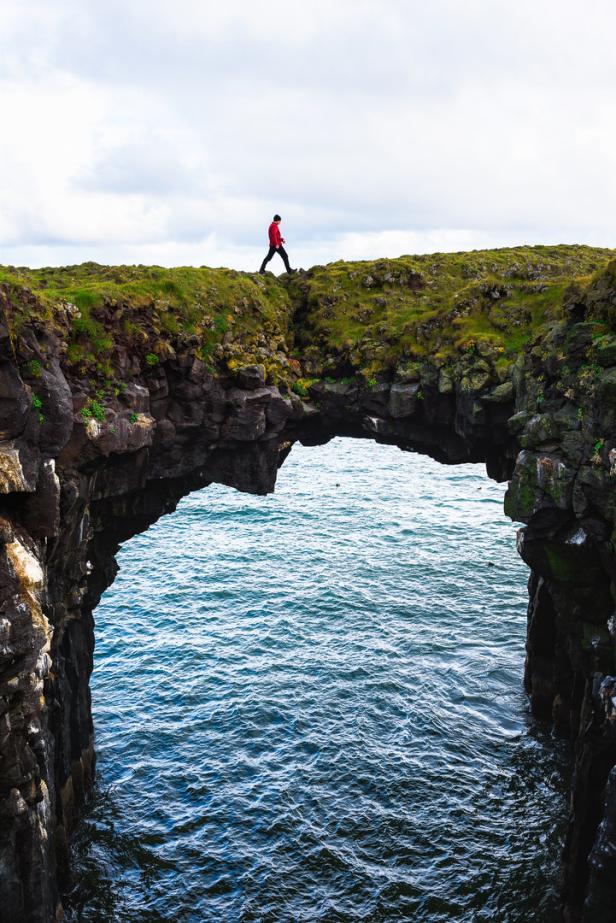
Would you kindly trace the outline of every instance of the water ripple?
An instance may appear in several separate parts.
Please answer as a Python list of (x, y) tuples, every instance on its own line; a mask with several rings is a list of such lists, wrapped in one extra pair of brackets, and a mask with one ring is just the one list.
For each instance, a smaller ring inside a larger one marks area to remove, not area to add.
[(67, 921), (261, 923), (413, 920), (422, 923), (552, 920), (555, 915), (554, 886), (565, 809), (562, 753), (529, 722), (520, 683), (523, 660), (527, 575), (514, 550), (514, 527), (501, 515), (503, 487), (489, 482), (477, 464), (446, 468), (427, 459), (363, 441), (338, 439), (323, 448), (295, 448), (280, 473), (276, 495), (260, 499), (215, 486), (184, 499), (176, 512), (130, 542), (119, 552), (120, 574), (96, 611), (97, 635), (93, 696), (99, 761), (97, 790), (74, 845), (76, 885), (68, 900)]

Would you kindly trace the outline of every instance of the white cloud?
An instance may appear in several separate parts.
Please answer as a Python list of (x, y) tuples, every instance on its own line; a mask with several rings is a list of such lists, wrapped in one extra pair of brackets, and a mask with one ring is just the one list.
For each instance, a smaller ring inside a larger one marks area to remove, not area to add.
[(523, 242), (577, 241), (615, 246), (616, 177), (614, 173), (616, 65), (611, 46), (616, 9), (602, 0), (589, 4), (582, 17), (573, 0), (507, 3), (503, 0), (434, 0), (429, 5), (417, 0), (301, 0), (225, 0), (130, 0), (58, 0), (54, 2), (5, 0), (0, 9), (0, 81), (4, 127), (0, 141), (0, 262), (41, 264), (96, 259), (102, 262), (220, 263), (250, 270), (260, 262), (266, 226), (274, 210), (282, 212), (293, 263)]

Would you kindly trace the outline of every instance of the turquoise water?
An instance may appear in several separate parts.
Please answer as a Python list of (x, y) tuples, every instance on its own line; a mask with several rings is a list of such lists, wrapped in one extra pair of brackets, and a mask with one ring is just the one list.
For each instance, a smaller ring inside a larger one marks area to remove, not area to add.
[(280, 472), (276, 494), (263, 499), (214, 485), (183, 500), (177, 511), (125, 545), (119, 554), (120, 573), (96, 612), (97, 644), (92, 688), (98, 756), (98, 786), (75, 843), (76, 886), (69, 902), (68, 920), (107, 921), (431, 921), (547, 921), (555, 918), (554, 892), (565, 808), (562, 752), (529, 719), (522, 687), (527, 571), (515, 553), (515, 528), (502, 514), (503, 486), (489, 482), (481, 465), (446, 467), (419, 456), (361, 440), (337, 439), (319, 448), (295, 447)]

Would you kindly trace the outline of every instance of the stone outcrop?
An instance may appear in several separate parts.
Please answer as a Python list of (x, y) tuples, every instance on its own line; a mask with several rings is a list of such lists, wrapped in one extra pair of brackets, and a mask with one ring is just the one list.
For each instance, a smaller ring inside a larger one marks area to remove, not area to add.
[[(570, 923), (611, 919), (616, 901), (616, 544), (616, 339), (610, 331), (616, 306), (616, 273), (610, 265), (589, 284), (568, 289), (560, 312), (539, 327), (506, 363), (492, 343), (405, 355), (380, 356), (372, 340), (334, 344), (324, 339), (318, 317), (333, 323), (341, 295), (333, 282), (329, 304), (320, 293), (314, 314), (310, 275), (274, 286), (272, 298), (289, 307), (286, 320), (266, 318), (266, 302), (254, 302), (270, 327), (270, 344), (259, 345), (257, 326), (232, 339), (221, 325), (218, 346), (189, 332), (165, 337), (144, 319), (144, 332), (117, 333), (128, 296), (109, 295), (90, 322), (89, 336), (109, 335), (105, 362), (94, 352), (87, 372), (69, 332), (80, 310), (61, 300), (51, 322), (44, 324), (35, 294), (16, 281), (2, 290), (4, 322), (0, 335), (0, 919), (44, 923), (60, 918), (62, 882), (68, 880), (68, 841), (94, 776), (95, 760), (89, 686), (94, 646), (93, 609), (115, 576), (118, 545), (173, 510), (183, 495), (215, 481), (262, 495), (274, 489), (277, 471), (296, 441), (313, 446), (340, 434), (361, 437), (428, 454), (444, 463), (485, 462), (490, 477), (510, 481), (504, 510), (525, 525), (518, 537), (519, 552), (530, 568), (526, 684), (533, 713), (571, 740), (575, 751), (569, 831), (563, 864), (563, 913)], [(359, 283), (371, 294), (385, 285), (385, 302), (399, 286), (423, 299), (426, 280), (392, 262), (387, 274), (377, 267)], [(507, 297), (509, 282), (491, 282), (473, 296), (480, 310)], [(423, 319), (420, 335), (444, 337), (443, 326)], [(98, 364), (115, 377), (103, 390), (93, 371)], [(458, 295), (449, 324), (457, 324), (468, 302)], [(16, 304), (21, 305), (20, 324), (14, 323)]]

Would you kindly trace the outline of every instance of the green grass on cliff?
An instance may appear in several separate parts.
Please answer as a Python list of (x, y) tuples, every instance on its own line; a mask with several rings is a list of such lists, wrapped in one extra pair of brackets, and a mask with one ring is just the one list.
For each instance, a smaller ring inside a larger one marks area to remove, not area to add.
[(398, 365), (429, 357), (445, 363), (465, 353), (488, 355), (496, 364), (509, 365), (545, 322), (561, 317), (563, 292), (576, 279), (583, 288), (616, 254), (613, 250), (567, 245), (527, 247), (417, 256), (361, 262), (335, 262), (286, 279), (210, 268), (110, 267), (89, 263), (70, 267), (35, 269), (0, 268), (0, 300), (13, 335), (33, 321), (55, 330), (67, 340), (67, 364), (77, 374), (87, 380), (113, 379), (120, 350), (139, 360), (143, 368), (189, 348), (211, 366), (234, 368), (247, 362), (263, 362), (272, 380), (292, 380), (301, 376), (299, 364), (285, 355), (295, 342), (296, 354), (323, 361), (325, 374), (342, 358), (344, 366), (363, 373), (368, 379)]
[[(113, 350), (123, 347), (136, 354), (158, 354), (162, 360), (173, 350), (191, 342), (206, 362), (212, 361), (216, 347), (224, 341), (230, 356), (234, 353), (233, 343), (239, 344), (235, 351), (254, 359), (256, 350), (278, 345), (286, 337), (291, 312), (287, 292), (272, 276), (261, 276), (224, 269), (131, 266), (109, 267), (86, 262), (78, 266), (36, 269), (0, 268), (0, 283), (5, 283), (13, 294), (10, 308), (12, 325), (17, 332), (24, 324), (38, 320), (55, 327), (68, 338), (67, 362), (84, 373), (111, 376)], [(23, 300), (24, 287), (34, 296), (34, 300)]]
[(305, 280), (301, 277), (292, 283), (293, 300), (303, 297), (304, 345), (316, 352), (348, 354), (352, 365), (372, 374), (406, 359), (420, 359), (429, 356), (446, 361), (468, 351), (482, 352), (507, 365), (546, 322), (562, 315), (562, 294), (575, 278), (583, 283), (616, 256), (615, 250), (563, 245), (509, 248), (462, 253), (440, 254), (363, 262), (340, 262), (312, 269)]

